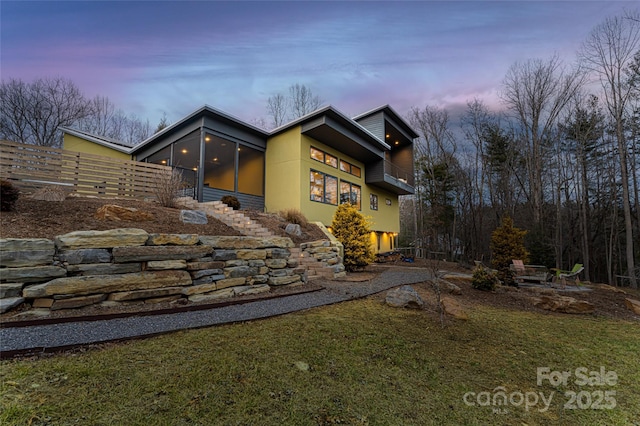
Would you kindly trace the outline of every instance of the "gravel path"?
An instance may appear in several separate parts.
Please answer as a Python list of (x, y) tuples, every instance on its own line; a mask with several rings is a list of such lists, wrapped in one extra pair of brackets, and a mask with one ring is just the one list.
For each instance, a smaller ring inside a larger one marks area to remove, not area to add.
[(319, 283), (326, 289), (319, 291), (257, 301), (239, 305), (233, 305), (206, 310), (157, 315), (111, 319), (87, 322), (83, 321), (25, 327), (0, 329), (0, 351), (4, 357), (22, 353), (31, 353), (111, 341), (129, 339), (181, 330), (270, 317), (367, 296), (400, 285), (422, 282), (428, 279), (430, 275), (426, 269), (416, 268), (392, 268), (381, 273), (371, 280), (362, 282), (340, 282), (330, 281)]

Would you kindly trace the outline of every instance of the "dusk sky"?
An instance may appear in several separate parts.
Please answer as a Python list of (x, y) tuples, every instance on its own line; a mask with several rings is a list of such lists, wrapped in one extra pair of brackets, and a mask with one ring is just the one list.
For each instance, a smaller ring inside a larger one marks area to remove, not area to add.
[(0, 1), (1, 34), (0, 54), (2, 79), (17, 78), (29, 83), (39, 77), (63, 77), (72, 80), (87, 97), (106, 96), (119, 108), (157, 125), (164, 111), (171, 124), (206, 104), (250, 122), (266, 115), (266, 98), (296, 83), (305, 84), (325, 101), (351, 116), (388, 103), (403, 116), (414, 106), (435, 105), (454, 109), (477, 97), (492, 107), (499, 108), (497, 93), (510, 64), (534, 58), (547, 59), (556, 53), (571, 67), (578, 48), (592, 28), (607, 18), (637, 8), (637, 2), (595, 1), (508, 1), (322, 2), (118, 1)]

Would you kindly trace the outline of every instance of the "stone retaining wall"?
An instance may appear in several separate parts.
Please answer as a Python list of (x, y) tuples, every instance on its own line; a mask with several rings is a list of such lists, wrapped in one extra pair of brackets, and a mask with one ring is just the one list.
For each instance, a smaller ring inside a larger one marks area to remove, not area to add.
[(150, 234), (140, 229), (129, 228), (104, 231), (78, 231), (56, 237), (54, 241), (46, 239), (0, 239), (0, 312), (5, 312), (27, 302), (33, 307), (55, 310), (75, 308), (96, 304), (149, 303), (172, 301), (201, 301), (270, 291), (271, 286), (299, 286), (306, 281), (305, 270), (291, 253), (294, 243), (287, 237), (201, 236), (190, 234)]

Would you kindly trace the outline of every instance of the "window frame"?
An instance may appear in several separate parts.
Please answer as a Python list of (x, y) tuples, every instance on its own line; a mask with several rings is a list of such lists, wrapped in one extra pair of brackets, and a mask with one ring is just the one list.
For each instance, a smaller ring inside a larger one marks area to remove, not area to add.
[[(336, 206), (338, 205), (338, 185), (339, 181), (337, 177), (328, 174), (318, 170), (310, 169), (310, 198), (309, 196), (310, 201), (325, 204)], [(321, 200), (317, 199), (314, 199), (313, 188), (314, 184), (316, 184), (315, 180), (312, 180), (312, 173), (316, 173), (322, 176), (322, 191)], [(327, 179), (332, 179), (335, 183), (335, 191), (334, 196), (335, 202), (332, 202), (327, 190)]]
[(378, 211), (379, 207), (379, 200), (377, 194), (370, 193), (370, 209), (374, 211)]
[(351, 194), (354, 194), (353, 187), (358, 188), (356, 200), (357, 200), (356, 206), (359, 211), (363, 210), (362, 209), (362, 186), (345, 180), (340, 179), (340, 185), (345, 184), (349, 185), (349, 201), (342, 201), (342, 195), (341, 188), (339, 193), (340, 199), (340, 204), (351, 203)]

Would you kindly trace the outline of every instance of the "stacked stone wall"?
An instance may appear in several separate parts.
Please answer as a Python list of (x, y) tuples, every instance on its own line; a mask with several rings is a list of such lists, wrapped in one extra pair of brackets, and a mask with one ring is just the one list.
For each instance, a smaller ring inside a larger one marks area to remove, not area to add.
[(0, 311), (5, 312), (26, 303), (35, 308), (47, 308), (52, 310), (76, 308), (96, 304), (111, 304), (204, 301), (234, 296), (267, 292), (274, 286), (300, 286), (306, 281), (305, 270), (291, 251), (295, 244), (287, 237), (201, 236), (190, 234), (150, 234), (140, 229), (127, 228), (105, 231), (79, 231), (59, 236), (54, 239), (0, 239)]

